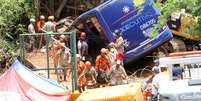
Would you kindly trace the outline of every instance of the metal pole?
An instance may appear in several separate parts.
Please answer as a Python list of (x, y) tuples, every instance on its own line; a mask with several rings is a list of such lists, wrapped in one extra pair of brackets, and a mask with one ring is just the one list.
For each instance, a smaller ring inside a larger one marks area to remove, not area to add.
[(24, 35), (22, 34), (20, 34), (20, 49), (21, 61), (23, 65), (24, 63), (25, 58), (24, 55)]
[(71, 43), (70, 47), (71, 45), (72, 59), (71, 63), (72, 65), (72, 90), (73, 92), (78, 89), (77, 82), (77, 66), (76, 53), (77, 53), (76, 50), (76, 32), (73, 32), (69, 35), (71, 35), (71, 40), (70, 45)]
[(48, 78), (50, 78), (49, 65), (49, 51), (48, 47), (49, 41), (50, 40), (49, 35), (46, 34), (45, 36), (46, 38), (46, 48), (47, 60), (47, 72)]
[(19, 37), (20, 41), (20, 53), (21, 61), (23, 64), (23, 50), (22, 41), (23, 43), (22, 39), (22, 35), (20, 33)]

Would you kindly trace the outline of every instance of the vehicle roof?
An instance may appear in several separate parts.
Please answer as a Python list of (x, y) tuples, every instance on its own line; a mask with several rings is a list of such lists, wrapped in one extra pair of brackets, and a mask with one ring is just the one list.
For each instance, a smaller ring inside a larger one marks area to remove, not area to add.
[[(85, 16), (91, 15), (93, 13), (101, 13), (99, 12), (107, 6), (107, 5), (111, 5), (114, 1), (115, 2), (119, 0), (108, 0), (103, 3), (99, 5), (98, 6), (93, 8), (88, 11), (87, 11), (79, 16), (79, 18), (78, 16), (74, 22), (75, 24), (81, 20), (81, 18), (83, 18)], [(146, 0), (146, 4), (151, 4), (153, 0)]]
[(168, 57), (163, 57), (159, 59), (160, 64), (162, 65), (177, 64), (196, 64), (201, 63), (201, 51), (191, 51), (189, 52), (179, 52), (170, 54), (170, 56)]
[(96, 12), (97, 14), (97, 10), (98, 11), (102, 8), (109, 4), (111, 4), (109, 3), (113, 0), (109, 0), (100, 5), (96, 7), (91, 9), (88, 11), (87, 11), (79, 16), (79, 18), (78, 16), (74, 22), (74, 24), (78, 23), (81, 19), (82, 18), (85, 16), (91, 15), (91, 14)]

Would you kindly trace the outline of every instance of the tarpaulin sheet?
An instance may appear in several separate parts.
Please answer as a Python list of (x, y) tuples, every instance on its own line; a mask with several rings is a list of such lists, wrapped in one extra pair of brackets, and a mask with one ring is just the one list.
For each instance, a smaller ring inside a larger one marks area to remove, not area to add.
[(35, 75), (32, 71), (29, 70), (17, 60), (15, 60), (12, 65), (5, 73), (1, 75), (0, 80), (0, 101), (70, 101), (71, 97), (70, 91), (65, 90), (63, 87), (56, 83), (51, 81), (51, 80)]

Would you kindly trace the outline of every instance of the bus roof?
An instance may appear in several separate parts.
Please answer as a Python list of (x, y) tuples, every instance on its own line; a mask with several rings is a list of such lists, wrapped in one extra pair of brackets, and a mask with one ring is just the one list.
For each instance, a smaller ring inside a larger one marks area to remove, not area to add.
[(113, 0), (107, 0), (107, 1), (100, 5), (94, 8), (93, 8), (86, 12), (82, 14), (78, 17), (76, 19), (74, 22), (74, 24), (78, 23), (81, 19), (91, 15), (91, 14), (99, 12), (100, 9), (109, 4), (111, 4), (109, 3)]

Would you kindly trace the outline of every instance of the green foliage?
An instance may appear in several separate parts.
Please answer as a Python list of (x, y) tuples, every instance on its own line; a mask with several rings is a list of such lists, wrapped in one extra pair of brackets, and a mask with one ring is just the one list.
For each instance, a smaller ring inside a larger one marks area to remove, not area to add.
[(157, 2), (156, 1), (155, 6), (160, 9), (163, 14), (163, 15), (160, 20), (161, 21), (158, 21), (162, 23), (167, 22), (168, 17), (173, 13), (171, 12), (178, 12), (182, 9), (186, 9), (186, 13), (188, 13), (194, 16), (198, 17), (198, 23), (193, 26), (193, 28), (186, 28), (185, 31), (189, 34), (193, 34), (197, 33), (196, 34), (201, 36), (201, 0), (167, 0), (166, 2), (162, 4), (163, 3)]
[[(17, 23), (20, 19), (20, 17), (24, 14), (28, 15), (26, 16), (31, 16), (33, 15), (31, 11), (31, 8), (29, 6), (30, 4), (25, 0), (0, 0), (0, 35), (4, 37), (11, 37), (19, 27), (17, 24)], [(21, 28), (24, 28), (22, 25)]]
[[(25, 25), (20, 24), (20, 21), (23, 21), (22, 16), (30, 17), (34, 15), (34, 9), (32, 9), (33, 7), (31, 3), (32, 0), (0, 0), (0, 44), (1, 42), (0, 47), (1, 50), (3, 49), (6, 50), (6, 54), (10, 55), (9, 56), (9, 60), (8, 61), (10, 61), (10, 59), (14, 58), (15, 56), (13, 51), (16, 46), (15, 42), (18, 40), (16, 37), (17, 36), (21, 33), (25, 32), (27, 29)], [(1, 52), (0, 53), (0, 61), (5, 54), (4, 54)]]

